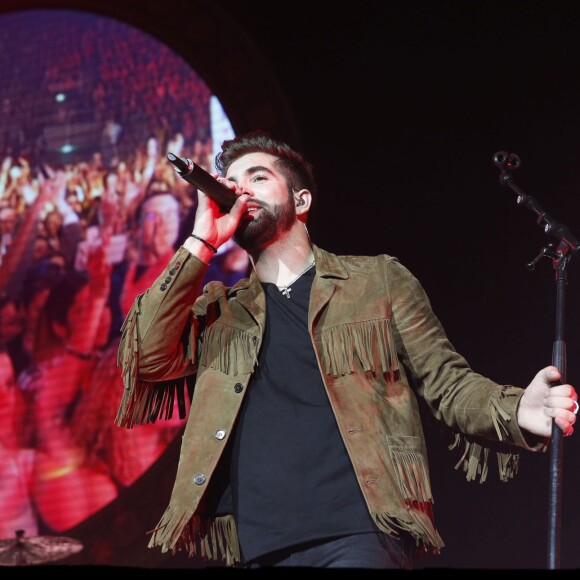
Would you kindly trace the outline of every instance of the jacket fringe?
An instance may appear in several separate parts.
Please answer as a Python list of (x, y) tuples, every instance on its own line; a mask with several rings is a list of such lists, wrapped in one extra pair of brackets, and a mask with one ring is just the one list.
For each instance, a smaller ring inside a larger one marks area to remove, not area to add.
[(482, 483), (486, 481), (488, 473), (489, 448), (484, 447), (480, 444), (473, 441), (469, 441), (466, 437), (460, 434), (455, 434), (455, 440), (449, 447), (450, 450), (456, 449), (463, 444), (464, 448), (463, 453), (456, 465), (455, 469), (462, 468), (466, 475), (467, 481), (472, 481), (479, 477), (479, 482)]
[(379, 514), (375, 518), (378, 527), (383, 531), (397, 535), (399, 530), (403, 530), (415, 538), (417, 546), (421, 547), (418, 555), (424, 555), (428, 553), (438, 554), (444, 543), (434, 525), (434, 520), (432, 511), (433, 499), (427, 466), (422, 454), (411, 450), (392, 447), (390, 452), (402, 496), (407, 508), (406, 514), (408, 518), (404, 521), (385, 514)]
[(505, 422), (510, 421), (510, 416), (501, 406), (498, 399), (502, 397), (504, 393), (500, 393), (490, 398), (491, 412), (491, 416), (499, 441), (503, 441), (508, 432), (507, 428), (505, 426)]
[(387, 375), (393, 380), (397, 380), (399, 375), (398, 360), (395, 352), (390, 319), (377, 319), (365, 321), (349, 323), (332, 327), (321, 332), (322, 356), (322, 361), (327, 373), (334, 376), (344, 375), (354, 372), (360, 368), (365, 372), (370, 372), (374, 373), (378, 370)]
[(136, 373), (138, 366), (138, 346), (137, 315), (138, 313), (136, 303), (131, 308), (121, 327), (121, 337), (117, 357), (117, 366), (122, 366), (122, 375), (126, 391), (133, 388), (136, 378)]
[(241, 555), (234, 518), (231, 514), (212, 518), (196, 515), (192, 516), (190, 510), (173, 506), (169, 506), (163, 515), (157, 527), (151, 532), (152, 536), (148, 544), (148, 548), (161, 547), (162, 553), (170, 550), (173, 554), (184, 549), (189, 557), (198, 556), (205, 560), (221, 563), (229, 567), (235, 566), (241, 563)]
[(217, 370), (230, 375), (249, 374), (257, 363), (257, 352), (252, 340), (254, 335), (245, 331), (218, 322), (214, 322), (206, 328), (201, 337), (200, 344), (199, 365)]
[[(519, 464), (519, 454), (512, 451), (502, 444), (507, 433), (505, 423), (510, 420), (510, 416), (501, 406), (499, 400), (504, 396), (503, 392), (490, 398), (490, 411), (493, 423), (500, 443), (493, 448), (497, 447), (496, 453), (500, 480), (506, 482), (517, 475)], [(487, 480), (489, 459), (491, 448), (473, 440), (464, 435), (455, 433), (454, 440), (449, 447), (450, 451), (464, 445), (463, 455), (455, 466), (456, 470), (461, 467), (466, 474), (466, 479), (470, 481), (478, 479), (481, 484)]]
[(115, 420), (116, 424), (123, 427), (131, 427), (138, 422), (134, 416), (134, 411), (136, 403), (135, 396), (137, 386), (138, 352), (138, 342), (137, 319), (138, 311), (137, 306), (138, 300), (132, 306), (121, 327), (121, 337), (117, 357), (117, 366), (121, 366), (121, 374), (124, 386), (124, 390), (121, 402)]
[(405, 532), (412, 536), (415, 540), (417, 545), (420, 549), (417, 556), (423, 556), (429, 554), (438, 555), (445, 544), (440, 535), (434, 527), (432, 512), (432, 504), (429, 502), (408, 502), (408, 507), (405, 513), (408, 518), (404, 521), (400, 518), (395, 517), (389, 514), (375, 514), (374, 519), (375, 523), (380, 530), (391, 535), (398, 536), (401, 531)]
[(422, 454), (408, 451), (404, 451), (391, 449), (391, 455), (396, 472), (399, 485), (403, 498), (407, 501), (432, 502), (433, 500), (428, 471), (423, 458)]
[(131, 429), (134, 425), (143, 425), (155, 422), (159, 419), (168, 420), (172, 418), (176, 399), (178, 404), (179, 418), (183, 419), (186, 415), (186, 389), (191, 400), (191, 377), (184, 377), (177, 380), (152, 383), (139, 382), (131, 390), (125, 390), (115, 421), (118, 426)]
[(186, 403), (185, 390), (187, 386), (189, 397), (193, 389), (192, 377), (179, 378), (175, 380), (152, 383), (141, 382), (137, 381), (139, 357), (138, 352), (139, 343), (137, 325), (138, 301), (132, 307), (121, 328), (121, 338), (117, 358), (117, 365), (122, 367), (121, 375), (124, 385), (124, 391), (118, 411), (114, 421), (119, 427), (130, 428), (137, 424), (154, 423), (158, 418), (167, 419), (172, 418), (176, 396), (178, 404), (179, 416), (182, 420), (186, 414)]

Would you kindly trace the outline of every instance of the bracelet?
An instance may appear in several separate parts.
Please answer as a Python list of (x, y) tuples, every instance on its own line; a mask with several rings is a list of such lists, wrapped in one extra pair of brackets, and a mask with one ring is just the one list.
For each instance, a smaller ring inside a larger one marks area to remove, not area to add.
[(192, 233), (190, 236), (200, 241), (201, 242), (211, 250), (215, 253), (217, 253), (217, 248), (204, 239)]

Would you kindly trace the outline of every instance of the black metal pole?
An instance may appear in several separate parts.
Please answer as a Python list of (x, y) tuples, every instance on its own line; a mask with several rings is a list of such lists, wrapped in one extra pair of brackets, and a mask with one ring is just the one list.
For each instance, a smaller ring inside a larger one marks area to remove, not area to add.
[[(563, 446), (563, 434), (553, 421), (552, 428), (552, 436), (550, 442), (550, 467), (549, 490), (549, 521), (547, 553), (548, 557), (547, 565), (548, 569), (560, 569), (561, 520), (562, 502)], [(566, 354), (565, 331), (565, 293), (567, 281), (566, 267), (569, 256), (565, 254), (559, 259), (554, 259), (554, 265), (556, 272), (556, 313), (555, 336), (552, 357), (552, 364), (557, 367), (561, 375), (560, 384), (566, 383)]]

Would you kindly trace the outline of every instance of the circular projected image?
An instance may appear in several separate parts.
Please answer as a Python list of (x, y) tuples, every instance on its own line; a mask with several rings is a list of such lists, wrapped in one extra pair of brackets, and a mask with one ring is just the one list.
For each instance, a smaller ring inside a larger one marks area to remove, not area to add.
[[(175, 249), (191, 232), (198, 192), (178, 175), (166, 156), (169, 152), (192, 160), (211, 173), (215, 154), (222, 141), (233, 136), (231, 125), (217, 99), (192, 67), (157, 40), (121, 22), (86, 12), (51, 10), (32, 10), (0, 14), (0, 293), (0, 538), (12, 538), (17, 530), (25, 530), (27, 536), (59, 533), (76, 526), (112, 502), (157, 460), (184, 427), (176, 411), (170, 419), (124, 430), (114, 423), (123, 388), (116, 357), (123, 320), (136, 296), (146, 290), (167, 264)], [(233, 243), (221, 249), (206, 277), (231, 284), (248, 274), (248, 256)]]

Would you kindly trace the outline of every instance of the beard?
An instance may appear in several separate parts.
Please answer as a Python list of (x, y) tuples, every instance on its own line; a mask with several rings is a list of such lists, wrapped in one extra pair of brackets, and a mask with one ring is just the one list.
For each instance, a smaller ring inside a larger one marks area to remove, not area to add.
[(234, 241), (242, 248), (249, 252), (260, 250), (274, 242), (279, 235), (289, 230), (292, 226), (296, 218), (296, 213), (292, 195), (290, 195), (286, 203), (281, 205), (271, 206), (265, 203), (261, 204), (258, 216), (253, 219), (242, 218), (233, 236)]

